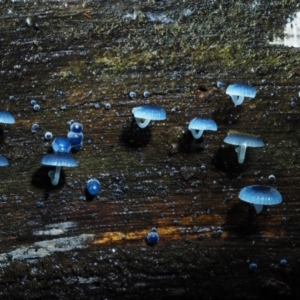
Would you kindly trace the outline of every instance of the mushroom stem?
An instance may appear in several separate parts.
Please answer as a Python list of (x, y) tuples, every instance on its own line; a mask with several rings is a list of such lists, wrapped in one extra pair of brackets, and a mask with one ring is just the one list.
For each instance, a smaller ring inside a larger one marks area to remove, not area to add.
[(231, 95), (232, 101), (234, 102), (235, 106), (240, 105), (242, 104), (244, 100), (244, 96)]
[(253, 204), (257, 214), (259, 214), (262, 210), (263, 209), (263, 205), (259, 204)]
[(145, 119), (143, 123), (141, 120), (143, 119), (135, 117), (136, 122), (137, 124), (140, 128), (144, 128), (147, 127), (147, 126), (150, 122), (152, 120), (148, 119)]
[(239, 146), (235, 149), (235, 150), (238, 155), (238, 161), (241, 165), (243, 163), (245, 159), (245, 155), (247, 147), (247, 145), (243, 144)]
[(192, 134), (195, 139), (199, 139), (203, 134), (204, 130), (200, 130), (190, 129), (190, 130)]
[(52, 185), (57, 185), (59, 181), (61, 168), (60, 166), (56, 166), (55, 171), (49, 171), (48, 176), (50, 177)]

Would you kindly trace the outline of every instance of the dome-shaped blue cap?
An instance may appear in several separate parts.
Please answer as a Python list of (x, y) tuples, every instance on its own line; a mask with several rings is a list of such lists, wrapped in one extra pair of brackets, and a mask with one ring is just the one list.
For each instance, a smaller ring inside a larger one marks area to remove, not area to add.
[(210, 130), (215, 131), (217, 130), (217, 126), (214, 120), (204, 117), (196, 117), (190, 121), (188, 128), (190, 131), (191, 129), (198, 130)]
[(50, 166), (71, 167), (77, 167), (78, 165), (76, 159), (75, 159), (68, 153), (60, 152), (56, 152), (52, 154), (48, 154), (43, 157), (41, 161), (41, 164)]
[(150, 231), (147, 235), (146, 240), (147, 238), (147, 242), (151, 245), (155, 245), (154, 244), (158, 243), (159, 239), (159, 236), (157, 232), (155, 231)]
[(0, 166), (5, 166), (9, 165), (8, 161), (6, 157), (2, 155), (0, 155)]
[(239, 196), (239, 198), (244, 201), (252, 204), (267, 205), (273, 205), (278, 204), (282, 202), (282, 197), (280, 193), (274, 188), (269, 186), (257, 185), (253, 185), (245, 187), (240, 191)]
[(59, 136), (54, 139), (52, 143), (52, 147), (55, 153), (56, 152), (61, 152), (68, 153), (71, 149), (71, 144), (68, 138)]
[(0, 123), (10, 124), (14, 124), (15, 123), (15, 119), (12, 115), (12, 114), (6, 111), (0, 111)]
[(159, 107), (155, 105), (144, 105), (142, 106), (133, 108), (132, 111), (133, 114), (135, 118), (145, 119), (154, 120), (165, 120), (166, 118), (166, 113), (164, 109)]
[(87, 189), (89, 193), (89, 194), (94, 195), (98, 194), (101, 189), (101, 185), (99, 181), (96, 179), (89, 179), (87, 182)]
[(256, 94), (256, 89), (250, 85), (238, 83), (236, 83), (228, 86), (226, 90), (226, 94), (231, 95), (247, 97), (254, 98)]
[(83, 129), (83, 125), (81, 123), (75, 122), (73, 123), (72, 123), (70, 127), (70, 131), (77, 133), (82, 133)]

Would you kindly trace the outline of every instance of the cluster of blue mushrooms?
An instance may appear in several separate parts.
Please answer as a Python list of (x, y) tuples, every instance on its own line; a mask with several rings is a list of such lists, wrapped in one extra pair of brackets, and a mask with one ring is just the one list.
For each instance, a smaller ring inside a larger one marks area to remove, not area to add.
[[(261, 212), (264, 205), (272, 205), (282, 203), (282, 196), (277, 190), (268, 186), (252, 185), (240, 190), (239, 198), (244, 201), (253, 204), (257, 214)], [(230, 130), (224, 140), (225, 143), (236, 146), (235, 150), (237, 154), (238, 163), (243, 164), (245, 160), (246, 151), (247, 147), (264, 147), (264, 142), (258, 137), (247, 133), (243, 133), (238, 131)], [(165, 110), (155, 105), (144, 105), (142, 106), (133, 108), (132, 113), (138, 126), (141, 128), (147, 127), (151, 120), (166, 120), (166, 115)], [(243, 103), (245, 97), (252, 98), (256, 97), (256, 89), (248, 84), (234, 83), (227, 87), (226, 92), (231, 98), (235, 106), (240, 105)], [(188, 128), (195, 139), (200, 139), (205, 130), (217, 131), (217, 125), (214, 120), (206, 117), (196, 117), (189, 122)], [(137, 95), (133, 92), (130, 92), (129, 97), (134, 99)], [(149, 242), (148, 238), (154, 236), (154, 233), (150, 232), (147, 237), (148, 244)], [(218, 82), (218, 87), (224, 87), (223, 83)], [(150, 93), (146, 95), (150, 97)]]

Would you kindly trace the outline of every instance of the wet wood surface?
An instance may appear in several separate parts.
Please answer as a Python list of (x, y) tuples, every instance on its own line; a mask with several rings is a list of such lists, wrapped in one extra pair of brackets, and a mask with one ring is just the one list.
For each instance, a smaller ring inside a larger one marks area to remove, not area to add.
[[(1, 17), (0, 57), (1, 109), (9, 111), (15, 116), (16, 124), (2, 126), (0, 153), (8, 158), (9, 166), (0, 168), (0, 225), (1, 233), (0, 256), (0, 291), (2, 299), (70, 299), (149, 299), (149, 295), (156, 299), (200, 299), (265, 299), (266, 295), (286, 299), (293, 299), (300, 295), (299, 284), (299, 174), (299, 53), (298, 49), (268, 44), (272, 35), (282, 35), (285, 23), (299, 8), (297, 1), (273, 1), (269, 4), (256, 1), (219, 1), (0, 1)], [(78, 168), (63, 168), (59, 185), (53, 186), (48, 176), (49, 168), (41, 165), (42, 156), (51, 152), (51, 143), (42, 137), (48, 130), (55, 136), (66, 136), (71, 120), (82, 123), (84, 136), (83, 148), (72, 155), (78, 162)], [(265, 184), (276, 188), (283, 196), (283, 204), (263, 208), (263, 213), (256, 215), (252, 206), (239, 200), (238, 193), (244, 187), (252, 184)], [(222, 142), (229, 130), (236, 130), (259, 136), (264, 141), (265, 147), (247, 150), (245, 163), (239, 165), (234, 147)], [(131, 109), (144, 104), (154, 104), (166, 109), (167, 120), (153, 122), (145, 129), (138, 128), (132, 117)], [(236, 82), (249, 83), (257, 89), (257, 96), (236, 107), (225, 92), (227, 85)], [(213, 118), (218, 126), (218, 131), (204, 132), (202, 139), (194, 140), (188, 129), (188, 122), (197, 115)], [(85, 191), (86, 181), (96, 177), (101, 183), (102, 189), (98, 196), (91, 198)], [(145, 242), (146, 235), (155, 226), (160, 237), (159, 244), (152, 247)], [(40, 106), (40, 111), (34, 111), (30, 103), (34, 98)], [(257, 263), (257, 271), (249, 271), (249, 263)], [(31, 133), (31, 126), (39, 123), (37, 133)], [(128, 97), (131, 90), (137, 94), (136, 98)], [(285, 266), (279, 265), (282, 258), (289, 263)], [(223, 82), (225, 87), (217, 88), (217, 81)], [(150, 91), (150, 97), (143, 97), (144, 91)], [(267, 180), (271, 174), (275, 176), (275, 181)]]

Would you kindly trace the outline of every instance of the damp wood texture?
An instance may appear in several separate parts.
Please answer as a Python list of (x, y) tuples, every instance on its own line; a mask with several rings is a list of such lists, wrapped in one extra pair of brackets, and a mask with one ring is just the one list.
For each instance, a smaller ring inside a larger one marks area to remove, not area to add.
[[(0, 154), (7, 158), (9, 165), (0, 168), (0, 283), (1, 299), (149, 299), (149, 294), (154, 299), (264, 299), (271, 296), (277, 299), (294, 299), (300, 296), (299, 278), (300, 154), (300, 99), (300, 56), (298, 48), (268, 43), (276, 36), (283, 38), (285, 25), (300, 8), (298, 1), (207, 1), (100, 1), (30, 1), (0, 1), (0, 20), (1, 24), (0, 57), (1, 110), (10, 112), (15, 117), (16, 123), (1, 126)], [(56, 136), (67, 136), (72, 120), (83, 125), (83, 144), (80, 150), (71, 152), (79, 167), (62, 167), (58, 184), (53, 186), (47, 173), (55, 168), (41, 165), (42, 156), (52, 153), (51, 143)], [(238, 198), (241, 189), (252, 184), (270, 185), (281, 193), (283, 202), (275, 206), (265, 206), (260, 214), (256, 214), (254, 207)], [(248, 148), (243, 164), (238, 163), (235, 147), (222, 142), (230, 129), (257, 136), (265, 143), (263, 148)], [(152, 121), (144, 130), (137, 126), (131, 110), (142, 105), (154, 105), (166, 110), (166, 120)], [(256, 96), (236, 106), (225, 92), (227, 86), (234, 83), (249, 84), (257, 90)], [(208, 131), (199, 139), (194, 139), (187, 126), (194, 117), (212, 118), (218, 126), (218, 131)], [(93, 178), (99, 180), (102, 189), (94, 198), (86, 192), (86, 182)], [(154, 246), (146, 243), (146, 235), (155, 227), (160, 239)]]

